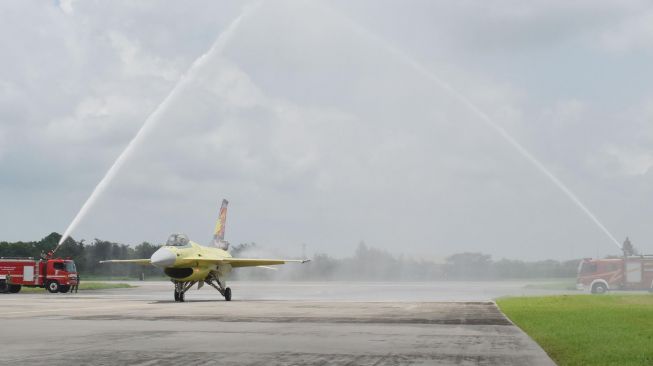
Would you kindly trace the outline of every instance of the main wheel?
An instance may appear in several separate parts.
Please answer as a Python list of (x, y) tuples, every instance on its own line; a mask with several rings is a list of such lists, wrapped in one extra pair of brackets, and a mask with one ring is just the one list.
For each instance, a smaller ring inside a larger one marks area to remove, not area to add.
[(231, 301), (232, 295), (231, 289), (228, 287), (227, 287), (224, 292), (224, 296), (226, 301)]
[(51, 293), (57, 293), (59, 290), (59, 286), (58, 282), (54, 281), (49, 281), (46, 286), (47, 290)]
[(64, 293), (65, 293), (69, 292), (70, 288), (70, 285), (62, 285), (61, 287), (60, 285), (59, 292)]
[(181, 292), (179, 294), (179, 300), (180, 302), (184, 302), (185, 300), (185, 293)]
[(174, 298), (175, 302), (178, 302), (179, 300), (179, 291), (178, 293), (175, 289), (174, 294)]
[(8, 291), (11, 293), (16, 293), (20, 292), (22, 286), (21, 285), (17, 285), (13, 284), (8, 286)]
[(605, 284), (601, 283), (597, 283), (592, 287), (591, 292), (594, 294), (602, 294), (606, 292), (607, 291), (607, 287)]

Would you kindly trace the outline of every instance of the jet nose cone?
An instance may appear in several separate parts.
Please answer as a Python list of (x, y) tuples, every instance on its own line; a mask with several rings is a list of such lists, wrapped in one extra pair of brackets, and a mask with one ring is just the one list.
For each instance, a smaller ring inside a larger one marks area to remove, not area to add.
[(168, 249), (164, 248), (159, 248), (151, 257), (151, 264), (155, 266), (163, 268), (164, 267), (168, 267), (174, 264), (176, 260), (176, 256), (173, 252)]

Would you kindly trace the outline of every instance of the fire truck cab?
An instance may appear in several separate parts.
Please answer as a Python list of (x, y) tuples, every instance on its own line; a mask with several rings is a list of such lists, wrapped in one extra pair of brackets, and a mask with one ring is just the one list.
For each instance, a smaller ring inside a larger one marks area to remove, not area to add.
[(25, 258), (6, 258), (2, 257), (0, 260), (0, 292), (6, 292), (15, 293), (19, 292), (22, 286), (31, 287), (39, 287), (47, 289), (49, 292), (54, 293), (58, 292), (65, 293), (78, 285), (79, 279), (74, 260), (57, 258), (38, 260), (31, 257)]
[(653, 256), (631, 256), (619, 258), (597, 259), (586, 258), (581, 261), (578, 268), (577, 279), (577, 288), (580, 290), (588, 290), (592, 293), (604, 293), (609, 290), (646, 290), (653, 291)]

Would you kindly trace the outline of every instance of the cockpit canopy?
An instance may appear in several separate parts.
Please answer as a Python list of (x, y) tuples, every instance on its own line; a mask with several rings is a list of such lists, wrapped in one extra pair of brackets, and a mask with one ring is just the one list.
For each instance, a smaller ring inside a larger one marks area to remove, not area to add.
[(175, 234), (171, 234), (166, 243), (166, 246), (173, 246), (178, 247), (185, 246), (189, 245), (189, 239), (186, 234), (180, 233), (173, 233)]

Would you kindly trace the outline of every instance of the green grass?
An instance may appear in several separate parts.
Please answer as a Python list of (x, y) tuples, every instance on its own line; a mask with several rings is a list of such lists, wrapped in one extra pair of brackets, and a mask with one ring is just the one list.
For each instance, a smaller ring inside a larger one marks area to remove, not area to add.
[[(122, 276), (103, 276), (85, 275), (81, 274), (82, 284), (84, 280), (91, 281), (140, 281), (140, 277)], [(145, 281), (155, 281), (168, 280), (168, 277), (160, 275), (162, 276), (146, 276)]]
[(648, 295), (570, 295), (539, 297), (522, 297), (504, 298), (497, 300), (498, 306), (509, 318), (530, 336), (560, 365), (653, 365), (653, 294)]
[[(123, 288), (133, 288), (138, 286), (133, 286), (128, 284), (122, 283), (115, 283), (93, 282), (84, 282), (82, 281), (79, 288), (79, 291), (90, 290), (112, 289)], [(48, 292), (44, 288), (32, 287), (34, 288), (26, 287), (22, 287), (20, 293), (33, 293)]]
[(575, 278), (571, 279), (559, 279), (561, 280), (535, 282), (525, 285), (524, 288), (529, 289), (554, 290), (576, 290), (576, 279)]
[(86, 282), (82, 281), (79, 286), (79, 290), (95, 290), (106, 289), (129, 288), (134, 288), (138, 286), (134, 286), (124, 283), (114, 283), (92, 282)]

